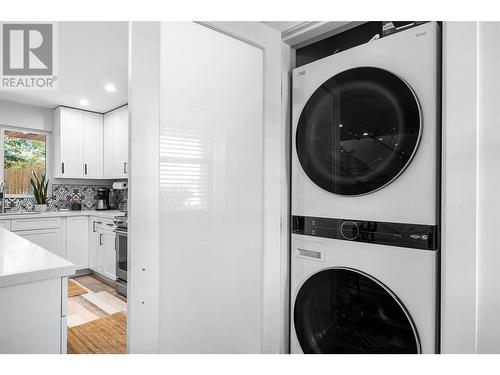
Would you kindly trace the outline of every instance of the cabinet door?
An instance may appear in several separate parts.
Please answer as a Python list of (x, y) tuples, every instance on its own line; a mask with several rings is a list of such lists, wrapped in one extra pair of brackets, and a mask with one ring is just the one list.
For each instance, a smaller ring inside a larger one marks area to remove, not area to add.
[(84, 177), (91, 178), (103, 178), (103, 115), (101, 114), (89, 112), (83, 112), (83, 152), (84, 158), (83, 171)]
[(97, 234), (98, 234), (97, 239), (98, 242), (97, 247), (97, 262), (96, 271), (110, 279), (115, 280), (116, 278), (116, 262), (115, 239), (115, 233), (111, 231), (98, 229)]
[(125, 106), (104, 114), (104, 176), (107, 178), (128, 178), (128, 106)]
[(62, 177), (71, 177), (76, 178), (83, 177), (83, 111), (66, 108), (60, 108), (59, 125), (58, 123), (59, 133), (58, 143), (54, 147), (59, 147), (60, 153), (59, 163), (56, 167), (59, 171), (58, 175)]
[(116, 278), (116, 260), (115, 239), (116, 237), (114, 232), (108, 232), (103, 235), (104, 251), (104, 272), (105, 276), (113, 280), (117, 279)]
[(67, 260), (75, 264), (77, 269), (83, 269), (88, 268), (88, 253), (89, 249), (88, 244), (88, 217), (68, 217), (66, 224), (66, 246)]
[(104, 118), (104, 132), (103, 130), (104, 138), (104, 146), (103, 144), (104, 152), (104, 158), (103, 173), (105, 178), (111, 178), (115, 177), (113, 169), (113, 148), (114, 144), (113, 133), (115, 114), (115, 111), (105, 113)]
[(96, 226), (97, 218), (91, 218), (89, 222), (89, 226), (88, 230), (89, 234), (88, 241), (89, 244), (88, 249), (88, 265), (91, 270), (97, 271), (97, 257), (99, 234), (97, 233)]
[(115, 171), (117, 177), (126, 178), (128, 177), (128, 106), (120, 108), (116, 110), (116, 117), (114, 123), (114, 137), (115, 141), (113, 151), (114, 167)]
[(30, 230), (24, 231), (15, 231), (14, 233), (43, 248), (61, 257), (65, 258), (62, 235), (60, 228), (55, 228), (51, 229)]
[(10, 220), (0, 220), (0, 227), (2, 227), (8, 230), (10, 230)]
[(102, 231), (98, 231), (97, 233), (96, 260), (96, 272), (100, 273), (100, 274), (104, 275), (105, 254), (104, 239), (104, 235), (105, 235)]

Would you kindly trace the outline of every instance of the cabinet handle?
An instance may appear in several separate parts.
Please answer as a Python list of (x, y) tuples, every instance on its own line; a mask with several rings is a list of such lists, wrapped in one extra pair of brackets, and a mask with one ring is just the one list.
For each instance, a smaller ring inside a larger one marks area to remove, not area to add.
[(65, 170), (64, 166), (64, 162), (60, 163), (62, 164), (62, 174), (64, 174), (65, 173), (64, 168)]
[(108, 223), (105, 225), (110, 226), (114, 226), (114, 224), (112, 223)]
[(93, 221), (93, 231), (95, 234), (96, 230), (96, 223), (97, 222)]
[(87, 164), (84, 164), (84, 172), (86, 176), (87, 174)]
[(100, 232), (99, 237), (99, 245), (102, 246), (102, 235)]
[(124, 168), (123, 171), (125, 175), (127, 172), (127, 162), (124, 162)]

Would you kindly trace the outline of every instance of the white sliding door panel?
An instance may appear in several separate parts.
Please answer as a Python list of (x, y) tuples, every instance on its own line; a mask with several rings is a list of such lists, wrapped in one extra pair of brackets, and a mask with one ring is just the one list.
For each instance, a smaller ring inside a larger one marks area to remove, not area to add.
[[(265, 26), (254, 23), (223, 23), (207, 25), (187, 23), (162, 23), (162, 41), (160, 111), (160, 320), (160, 353), (244, 353), (279, 352), (278, 326), (280, 295), (281, 132), (280, 113), (280, 38)], [(276, 41), (277, 86), (269, 83), (268, 70), (269, 57), (266, 49)], [(276, 113), (270, 112), (270, 89), (273, 94)], [(257, 38), (270, 42), (265, 48), (258, 45)], [(269, 332), (274, 332), (274, 337), (270, 339)]]

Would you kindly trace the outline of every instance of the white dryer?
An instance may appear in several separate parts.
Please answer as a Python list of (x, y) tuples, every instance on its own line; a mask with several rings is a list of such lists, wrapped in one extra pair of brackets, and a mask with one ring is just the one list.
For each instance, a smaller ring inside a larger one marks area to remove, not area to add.
[(436, 321), (437, 307), (437, 252), (397, 247), (294, 235), (292, 242), (291, 307), (292, 305), (290, 344), (291, 353), (386, 354), (400, 354), (435, 353), (437, 349)]
[(440, 33), (437, 23), (426, 23), (400, 33), (368, 43), (300, 67), (293, 71), (292, 239), (291, 258), (291, 325), (290, 340), (292, 353), (433, 353), (437, 351), (438, 299), (438, 216), (440, 117), (439, 105), (440, 73), (439, 67)]
[(439, 26), (432, 22), (332, 55), (293, 70), (292, 214), (296, 216), (339, 218), (433, 225), (437, 224), (438, 196), (438, 156), (440, 113), (439, 109), (440, 72), (438, 61), (440, 47)]

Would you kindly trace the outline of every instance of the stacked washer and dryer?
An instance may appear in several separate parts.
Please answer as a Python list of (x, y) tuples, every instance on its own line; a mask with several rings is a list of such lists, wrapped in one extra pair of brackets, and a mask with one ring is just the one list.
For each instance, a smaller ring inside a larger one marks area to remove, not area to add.
[(430, 22), (350, 49), (297, 68), (293, 70), (292, 238), (291, 247), (291, 321), (290, 348), (292, 353), (433, 353), (438, 352), (439, 202), (440, 85), (440, 32), (438, 24)]

